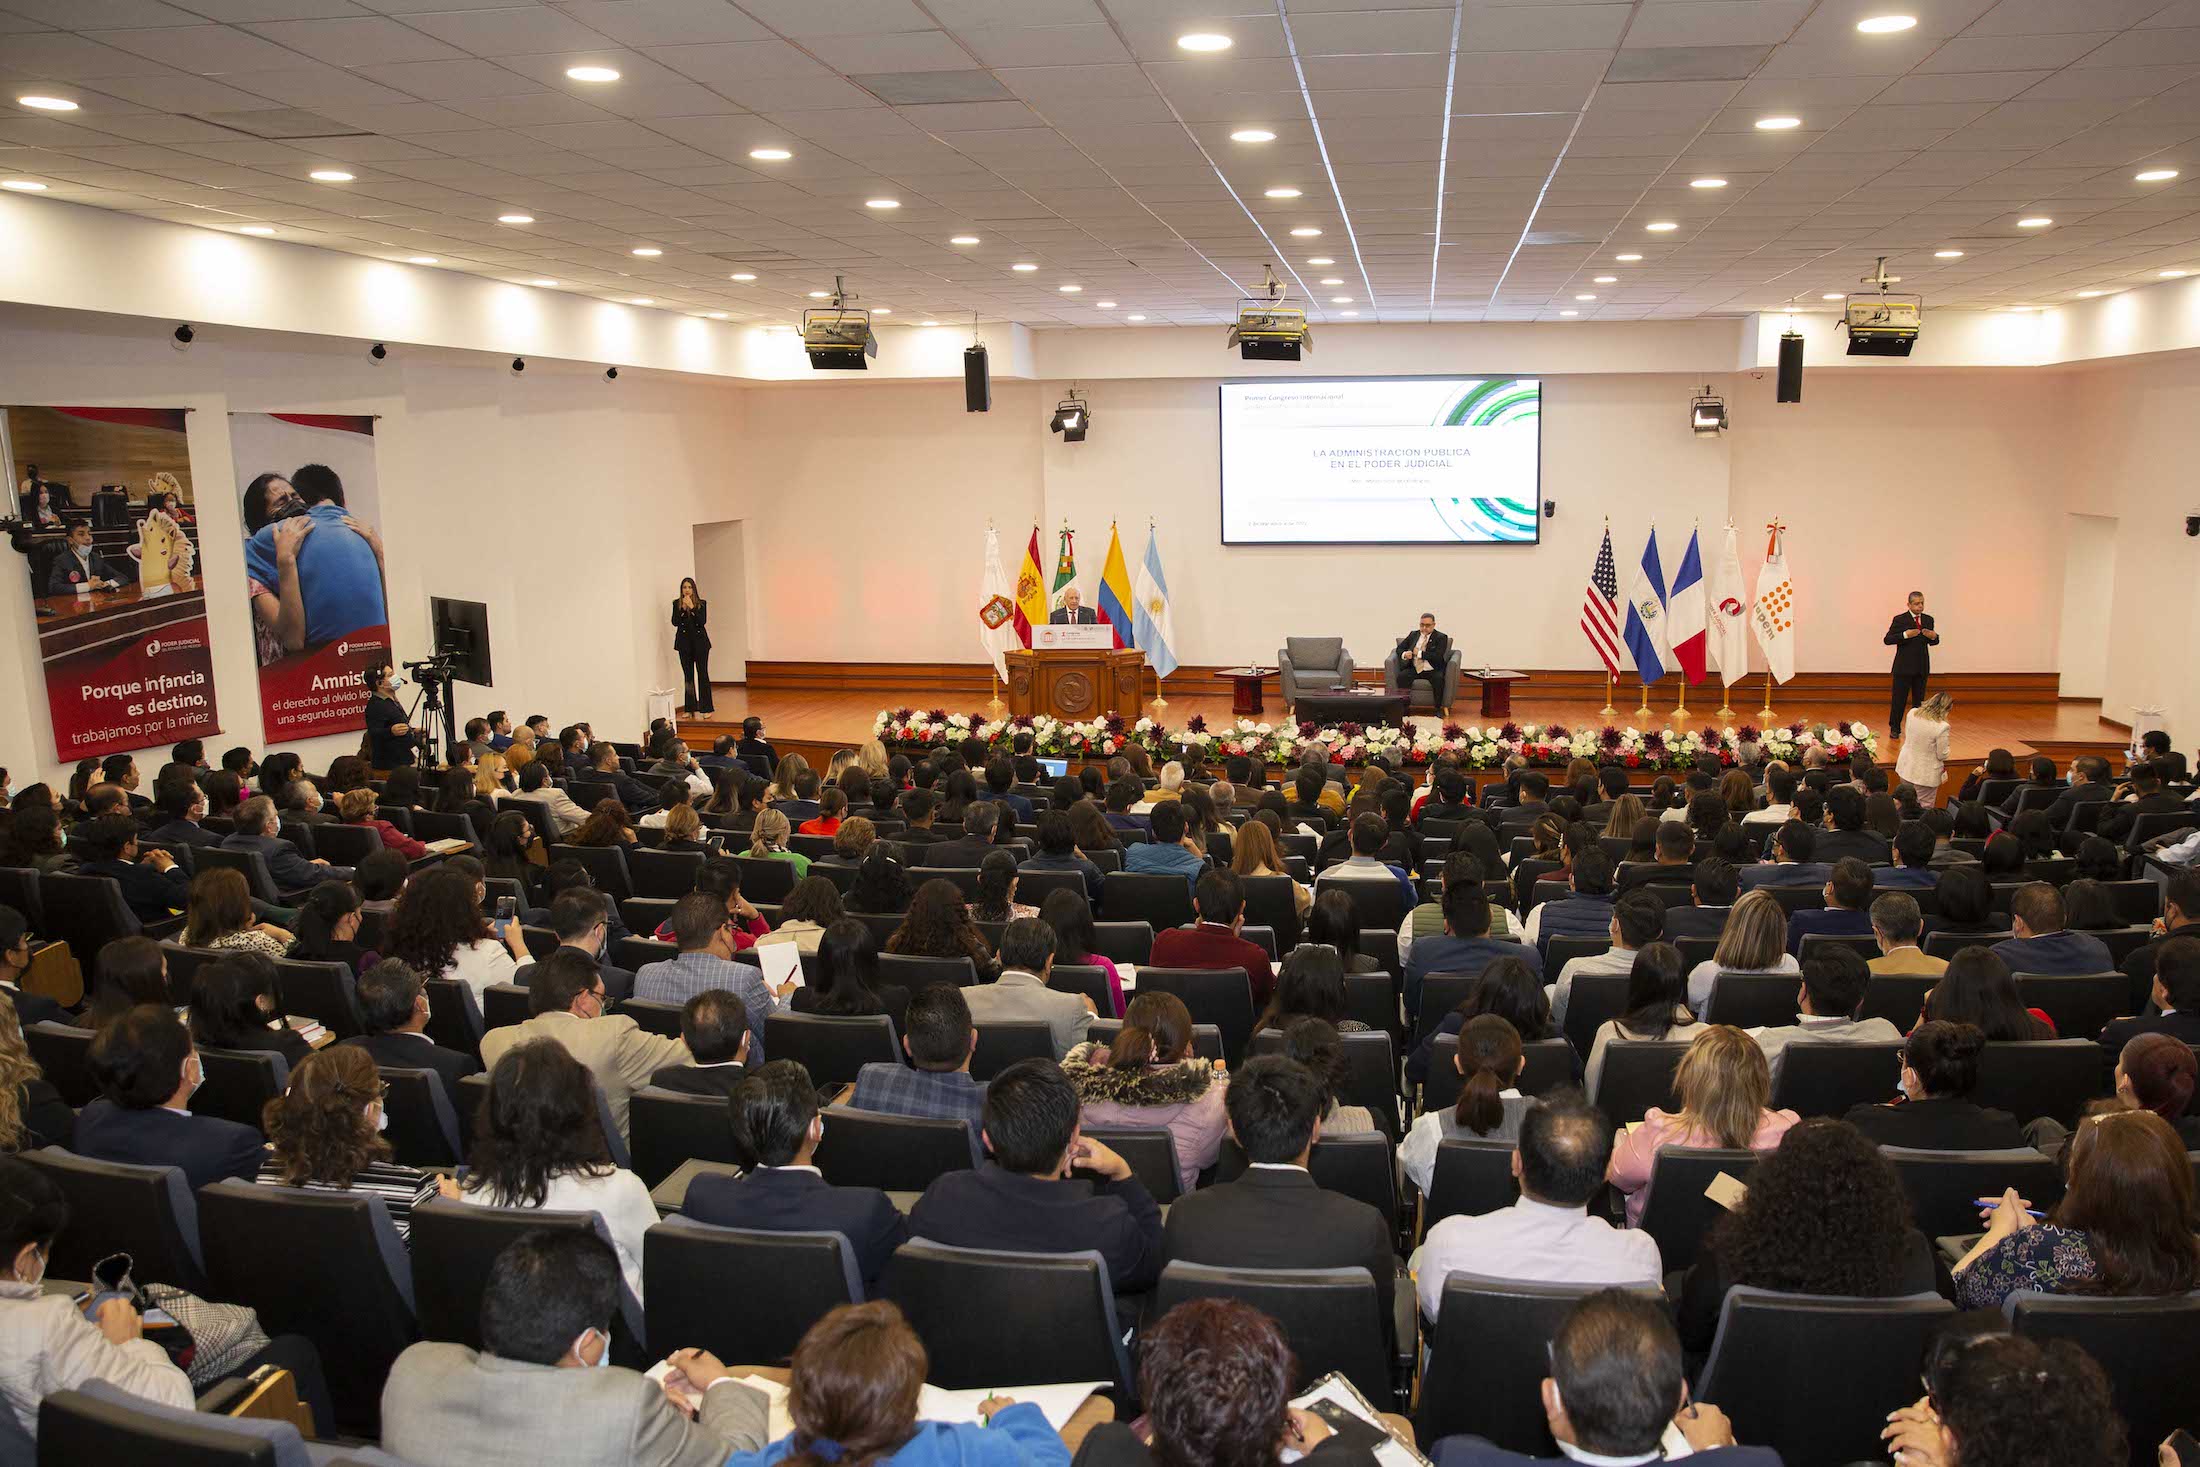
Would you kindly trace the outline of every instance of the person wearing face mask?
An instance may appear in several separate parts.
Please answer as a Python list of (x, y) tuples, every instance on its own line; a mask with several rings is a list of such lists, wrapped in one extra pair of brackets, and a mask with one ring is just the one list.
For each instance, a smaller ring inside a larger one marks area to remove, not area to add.
[(482, 1071), (481, 1063), (471, 1055), (440, 1046), (425, 1033), (434, 1009), (420, 974), (401, 961), (386, 959), (368, 968), (358, 979), (354, 995), (369, 1033), (343, 1041), (341, 1045), (361, 1048), (378, 1066), (430, 1070), (440, 1076), (447, 1097), (455, 1102), (459, 1080)]
[(0, 906), (0, 994), (13, 1002), (23, 1028), (50, 1019), (64, 1019), (65, 1012), (60, 1004), (51, 998), (26, 991), (21, 986), (31, 966), (32, 957), (27, 920), (12, 907)]
[[(412, 1207), (438, 1194), (439, 1181), (433, 1173), (390, 1163), (391, 1147), (380, 1135), (389, 1125), (383, 1099), (385, 1089), (373, 1060), (361, 1049), (342, 1044), (308, 1056), (293, 1069), (284, 1095), (267, 1103), (262, 1123), (271, 1143), (256, 1180), (265, 1185), (365, 1193), (381, 1197), (399, 1238), (408, 1241)], [(456, 1195), (456, 1182), (445, 1182), (446, 1195)]]
[(482, 1350), (444, 1342), (414, 1343), (397, 1358), (382, 1396), (383, 1450), (421, 1467), (483, 1467), (487, 1464), (527, 1463), (529, 1467), (585, 1467), (614, 1462), (643, 1467), (719, 1467), (733, 1453), (762, 1447), (768, 1429), (766, 1397), (734, 1379), (716, 1358), (701, 1350), (674, 1350), (672, 1382), (684, 1396), (698, 1400), (693, 1415), (644, 1374), (609, 1364), (609, 1330), (618, 1305), (619, 1266), (612, 1250), (594, 1235), (538, 1229), (524, 1234), (498, 1255), (487, 1276), (481, 1307)]
[(582, 1065), (607, 1098), (620, 1135), (627, 1134), (630, 1096), (647, 1085), (657, 1068), (692, 1063), (694, 1057), (682, 1039), (643, 1031), (630, 1015), (608, 1013), (611, 1002), (602, 973), (586, 950), (562, 946), (531, 968), (528, 981), (531, 1015), (524, 1023), (489, 1029), (480, 1045), (483, 1063), (494, 1071), (507, 1053), (541, 1039), (553, 1039)]
[(265, 1150), (260, 1132), (248, 1126), (190, 1112), (188, 1102), (205, 1077), (185, 1024), (166, 1006), (145, 1003), (130, 1009), (99, 1032), (88, 1049), (88, 1066), (102, 1094), (79, 1112), (75, 1152), (93, 1159), (139, 1165), (179, 1167), (191, 1192), (229, 1176), (249, 1181), (257, 1176)]
[(1986, 1043), (1983, 1033), (1972, 1025), (1933, 1020), (1922, 1023), (1905, 1039), (1900, 1076), (1901, 1098), (1891, 1103), (1857, 1105), (1843, 1118), (1878, 1145), (1932, 1150), (1987, 1150), (2021, 1148), (2028, 1143), (2010, 1112), (1979, 1106), (1970, 1097), (1977, 1085), (1980, 1055)]
[(40, 1402), (50, 1391), (79, 1389), (96, 1380), (160, 1405), (189, 1410), (195, 1405), (193, 1385), (160, 1345), (143, 1339), (140, 1313), (127, 1300), (109, 1297), (89, 1320), (68, 1293), (43, 1293), (47, 1261), (69, 1218), (69, 1206), (59, 1187), (39, 1169), (14, 1157), (0, 1157), (0, 1296), (0, 1395), (24, 1432), (35, 1433)]
[(366, 680), (370, 693), (365, 712), (365, 727), (368, 739), (370, 764), (376, 771), (412, 766), (416, 758), (412, 728), (396, 692), (402, 681), (391, 664), (383, 661), (367, 671)]

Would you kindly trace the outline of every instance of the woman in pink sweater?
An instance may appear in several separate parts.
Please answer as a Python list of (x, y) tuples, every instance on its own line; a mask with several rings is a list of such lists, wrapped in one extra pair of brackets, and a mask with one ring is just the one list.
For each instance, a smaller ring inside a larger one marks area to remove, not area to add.
[(1648, 1185), (1660, 1147), (1747, 1149), (1760, 1152), (1773, 1149), (1800, 1117), (1793, 1110), (1768, 1110), (1771, 1082), (1768, 1063), (1759, 1045), (1741, 1028), (1716, 1024), (1703, 1030), (1693, 1041), (1678, 1065), (1675, 1084), (1682, 1106), (1676, 1115), (1651, 1107), (1645, 1118), (1624, 1128), (1618, 1136), (1608, 1170), (1608, 1181), (1626, 1197), (1626, 1222), (1638, 1227), (1646, 1205)]

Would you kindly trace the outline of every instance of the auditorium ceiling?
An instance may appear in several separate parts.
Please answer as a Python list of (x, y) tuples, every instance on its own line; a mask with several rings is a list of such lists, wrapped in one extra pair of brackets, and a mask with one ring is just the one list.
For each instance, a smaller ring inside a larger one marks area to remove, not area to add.
[(1317, 322), (1672, 319), (1832, 304), (1876, 259), (1935, 308), (2024, 309), (2200, 271), (2200, 0), (1650, 0), (1515, 4), (1491, 0), (374, 0), (0, 0), (0, 183), (54, 200), (733, 321), (790, 322), (841, 276), (890, 322), (1012, 320), (1040, 328), (1222, 323), (1270, 267)]

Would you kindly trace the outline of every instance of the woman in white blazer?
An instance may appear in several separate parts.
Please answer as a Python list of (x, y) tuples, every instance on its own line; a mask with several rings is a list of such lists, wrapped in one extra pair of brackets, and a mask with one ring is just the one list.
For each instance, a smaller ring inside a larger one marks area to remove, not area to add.
[(1939, 791), (1949, 757), (1950, 734), (1948, 722), (1952, 699), (1946, 692), (1932, 695), (1910, 713), (1904, 722), (1901, 750), (1896, 763), (1896, 778), (1914, 785), (1921, 805), (1929, 807), (1938, 804)]

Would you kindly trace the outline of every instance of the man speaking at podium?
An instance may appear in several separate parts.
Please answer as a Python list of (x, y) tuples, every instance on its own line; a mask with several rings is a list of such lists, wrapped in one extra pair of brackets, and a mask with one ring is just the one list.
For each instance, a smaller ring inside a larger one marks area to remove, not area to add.
[(1095, 625), (1098, 621), (1097, 613), (1092, 609), (1081, 606), (1079, 593), (1073, 586), (1064, 592), (1063, 604), (1052, 611), (1048, 617), (1050, 624)]
[(1396, 654), (1402, 673), (1400, 688), (1410, 697), (1415, 682), (1424, 680), (1428, 683), (1432, 702), (1442, 705), (1442, 681), (1452, 646), (1448, 635), (1436, 630), (1436, 620), (1433, 613), (1424, 612), (1419, 619), (1418, 631), (1404, 636), (1397, 645)]

